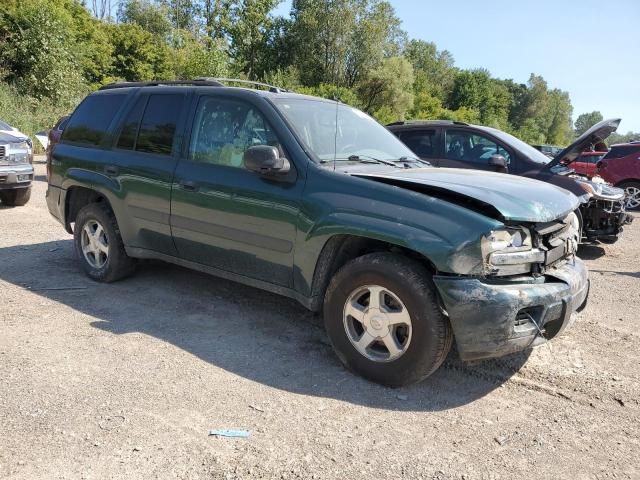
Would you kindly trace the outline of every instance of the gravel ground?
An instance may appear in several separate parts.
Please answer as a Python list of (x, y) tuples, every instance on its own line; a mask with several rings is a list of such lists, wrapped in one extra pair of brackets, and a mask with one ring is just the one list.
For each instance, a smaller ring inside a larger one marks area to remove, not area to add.
[[(44, 166), (39, 163), (31, 202), (25, 208), (0, 208), (0, 437), (0, 477), (21, 479), (96, 478), (185, 478), (305, 478), (402, 478), (459, 479), (567, 478), (577, 479), (640, 478), (640, 387), (638, 313), (640, 302), (640, 219), (626, 231), (622, 240), (612, 246), (581, 249), (591, 271), (592, 289), (589, 305), (567, 335), (525, 354), (468, 366), (451, 354), (442, 369), (420, 385), (394, 390), (371, 384), (344, 371), (328, 345), (319, 320), (291, 300), (162, 263), (143, 263), (134, 278), (108, 285), (93, 283), (80, 272), (73, 255), (71, 238), (49, 214), (45, 202)], [(208, 437), (208, 429), (247, 429), (252, 435), (246, 439)]]

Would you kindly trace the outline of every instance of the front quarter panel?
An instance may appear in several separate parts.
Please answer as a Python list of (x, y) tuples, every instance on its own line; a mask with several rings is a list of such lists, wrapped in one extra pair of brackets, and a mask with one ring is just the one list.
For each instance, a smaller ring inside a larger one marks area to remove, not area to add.
[(312, 166), (310, 170), (299, 221), (296, 245), (294, 281), (299, 293), (309, 294), (317, 261), (325, 244), (335, 235), (350, 235), (374, 239), (412, 250), (428, 258), (438, 272), (470, 274), (481, 268), (480, 239), (487, 232), (500, 227), (502, 223), (448, 202), (394, 186), (325, 170)]

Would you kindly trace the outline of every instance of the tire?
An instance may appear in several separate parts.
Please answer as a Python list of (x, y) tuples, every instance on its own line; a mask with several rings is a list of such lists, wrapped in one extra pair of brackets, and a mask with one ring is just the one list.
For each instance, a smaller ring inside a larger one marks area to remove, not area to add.
[(13, 190), (4, 191), (0, 192), (0, 200), (4, 205), (11, 206), (23, 206), (27, 204), (30, 199), (31, 193), (31, 187), (26, 188), (22, 188)]
[[(107, 283), (116, 281), (131, 275), (135, 269), (135, 260), (127, 256), (114, 214), (107, 204), (101, 202), (88, 204), (79, 211), (75, 219), (74, 232), (74, 240), (76, 255), (85, 273), (94, 280)], [(83, 251), (83, 245), (89, 248), (86, 256)], [(89, 232), (93, 237), (93, 243), (89, 238)]]
[(634, 194), (634, 198), (631, 202), (627, 197), (626, 209), (630, 211), (640, 211), (640, 182), (634, 181), (627, 181), (629, 182), (624, 182), (618, 185), (618, 187), (624, 189), (627, 195)]
[[(372, 253), (355, 259), (343, 266), (332, 279), (326, 293), (324, 303), (324, 323), (330, 341), (338, 357), (348, 369), (371, 381), (390, 387), (397, 387), (421, 381), (436, 371), (445, 359), (451, 347), (453, 337), (450, 325), (440, 308), (430, 273), (420, 264), (406, 257), (390, 253)], [(410, 327), (403, 323), (398, 327), (389, 327), (388, 312), (396, 312), (394, 319), (410, 317)], [(381, 286), (380, 309), (370, 308), (372, 292), (377, 292)], [(387, 346), (391, 337), (394, 346), (402, 351), (399, 356), (394, 356)], [(375, 334), (377, 339), (363, 350), (355, 344), (361, 342), (367, 343)], [(353, 312), (355, 307), (356, 316), (362, 316), (362, 322), (346, 312)], [(366, 332), (371, 335), (365, 339)]]

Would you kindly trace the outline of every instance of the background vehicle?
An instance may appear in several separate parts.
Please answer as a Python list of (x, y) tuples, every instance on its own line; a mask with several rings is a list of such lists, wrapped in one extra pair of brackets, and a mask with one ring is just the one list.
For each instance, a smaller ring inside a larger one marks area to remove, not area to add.
[(0, 133), (0, 203), (4, 206), (23, 206), (29, 201), (31, 192), (31, 183), (33, 179), (33, 167), (31, 163), (31, 151), (24, 137), (20, 137), (5, 133)]
[(640, 142), (637, 141), (628, 143), (613, 145), (608, 153), (597, 165), (597, 174), (601, 176), (604, 180), (625, 190), (626, 194), (626, 207), (631, 210), (640, 210)]
[(587, 131), (574, 142), (563, 150), (552, 160), (531, 146), (511, 135), (493, 128), (449, 121), (424, 121), (398, 122), (388, 125), (388, 129), (396, 135), (421, 158), (437, 166), (475, 169), (502, 172), (538, 179), (569, 190), (581, 199), (580, 212), (584, 241), (614, 242), (622, 231), (624, 225), (632, 220), (624, 208), (624, 191), (604, 184), (591, 182), (583, 177), (575, 176), (567, 164), (571, 163), (585, 150), (601, 142), (617, 129), (620, 119), (602, 121)]
[(552, 159), (559, 153), (563, 150), (563, 148), (558, 146), (546, 145), (532, 145), (532, 147), (541, 152), (547, 156)]
[(576, 173), (576, 174), (583, 175), (590, 178), (597, 174), (597, 162), (601, 160), (608, 152), (589, 152), (583, 152), (572, 162), (565, 165)]
[(33, 144), (31, 138), (6, 122), (0, 118), (0, 133), (4, 133), (25, 141), (28, 145), (30, 162), (32, 163), (33, 159)]
[(47, 135), (47, 146), (45, 151), (47, 170), (47, 177), (49, 176), (50, 170), (51, 152), (53, 148), (59, 141), (63, 131), (69, 118), (68, 115), (60, 118), (53, 127), (49, 131)]
[(96, 281), (114, 281), (134, 272), (136, 258), (160, 259), (295, 298), (313, 311), (323, 311), (326, 330), (339, 358), (353, 371), (384, 385), (401, 385), (424, 379), (441, 365), (455, 336), (460, 357), (467, 360), (499, 356), (533, 346), (557, 335), (572, 325), (572, 313), (584, 306), (588, 293), (587, 271), (575, 254), (579, 240), (578, 199), (567, 191), (545, 183), (497, 174), (430, 168), (370, 116), (345, 105), (269, 87), (269, 91), (225, 87), (218, 80), (111, 85), (87, 97), (70, 117), (59, 143), (53, 148), (47, 199), (49, 210), (74, 237), (77, 256), (84, 271)]

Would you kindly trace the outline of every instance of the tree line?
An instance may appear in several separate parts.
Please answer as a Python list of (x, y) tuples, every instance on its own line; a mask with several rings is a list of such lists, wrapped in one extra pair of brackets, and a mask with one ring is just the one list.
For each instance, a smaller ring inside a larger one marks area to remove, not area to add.
[(494, 77), (485, 69), (466, 70), (456, 66), (452, 54), (427, 41), (409, 38), (390, 3), (383, 0), (293, 0), (290, 14), (283, 16), (273, 14), (279, 0), (122, 0), (114, 18), (99, 19), (93, 16), (80, 0), (4, 0), (0, 13), (0, 100), (15, 93), (23, 98), (25, 109), (33, 112), (43, 105), (52, 111), (68, 111), (89, 91), (118, 80), (132, 81), (230, 76), (274, 84), (297, 91), (341, 100), (364, 110), (383, 123), (405, 119), (447, 119), (489, 125), (512, 133), (530, 143), (568, 144), (576, 133), (571, 120), (572, 106), (567, 92), (549, 86), (541, 76), (532, 74), (526, 84)]

